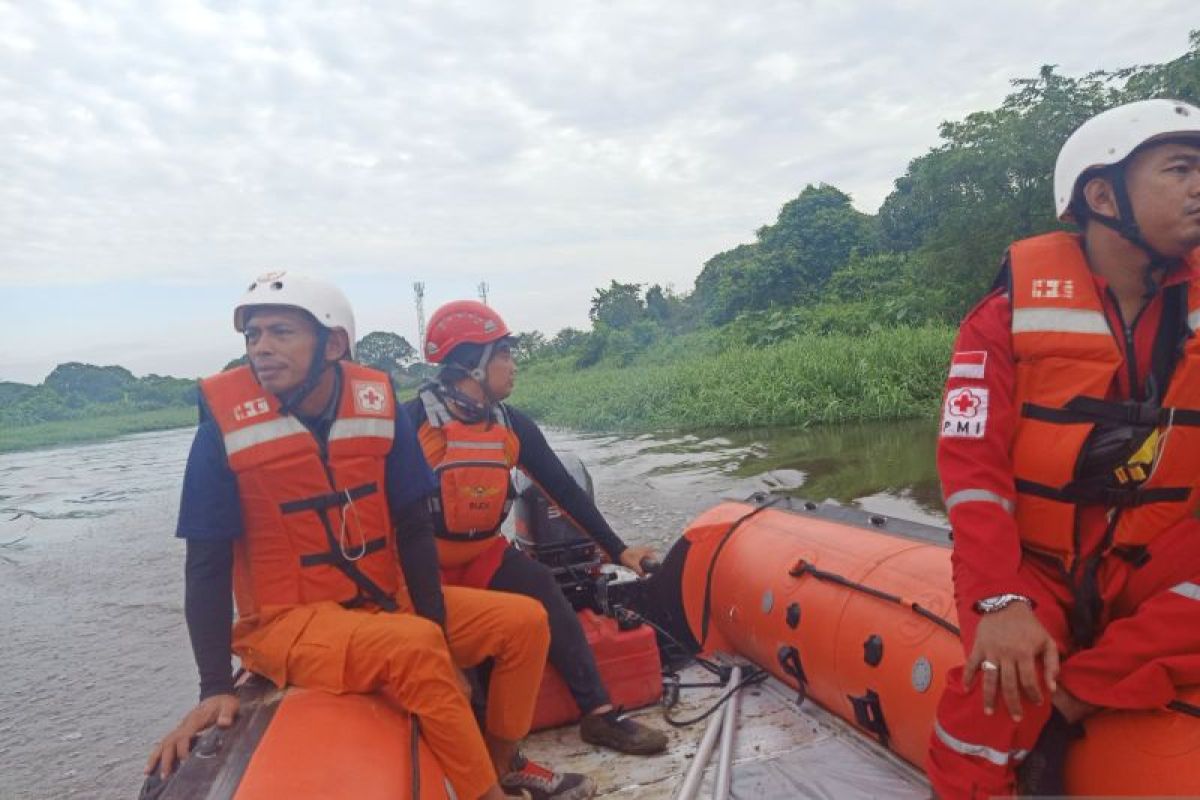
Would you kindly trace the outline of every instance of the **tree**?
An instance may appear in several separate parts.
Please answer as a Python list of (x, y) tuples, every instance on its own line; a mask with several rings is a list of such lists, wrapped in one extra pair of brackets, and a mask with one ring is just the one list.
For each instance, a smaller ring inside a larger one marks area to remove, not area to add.
[(782, 207), (775, 223), (759, 228), (755, 244), (743, 245), (715, 256), (707, 262), (696, 281), (695, 298), (707, 319), (719, 325), (730, 321), (740, 313), (780, 306), (786, 307), (818, 301), (828, 278), (856, 252), (867, 254), (878, 249), (875, 219), (854, 209), (849, 196), (831, 185), (808, 185), (796, 198)]
[(597, 288), (592, 300), (589, 318), (596, 324), (602, 324), (615, 329), (628, 328), (645, 316), (645, 305), (641, 296), (643, 284), (629, 283), (621, 283), (613, 279), (608, 288)]
[(104, 403), (121, 401), (125, 396), (126, 392), (137, 380), (128, 369), (118, 366), (109, 366), (103, 367), (77, 362), (70, 362), (57, 365), (44, 381), (45, 385), (72, 403)]
[(555, 356), (561, 356), (570, 354), (583, 347), (586, 343), (590, 335), (586, 332), (572, 327), (568, 327), (560, 330), (546, 345), (546, 351)]
[(545, 335), (536, 330), (516, 334), (512, 351), (515, 358), (521, 361), (528, 361), (538, 356), (548, 345)]
[(387, 372), (394, 377), (399, 377), (405, 374), (405, 368), (418, 360), (417, 351), (405, 338), (395, 333), (376, 331), (368, 334), (359, 341), (356, 348), (356, 360), (363, 365)]

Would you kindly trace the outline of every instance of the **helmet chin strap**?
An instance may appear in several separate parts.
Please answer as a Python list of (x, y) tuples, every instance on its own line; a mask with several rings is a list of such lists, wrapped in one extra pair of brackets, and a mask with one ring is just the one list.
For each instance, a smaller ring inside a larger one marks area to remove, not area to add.
[[(456, 364), (447, 366), (452, 368), (443, 370), (437, 383), (438, 390), (443, 400), (449, 400), (451, 404), (451, 413), (467, 424), (474, 424), (490, 419), (493, 404), (496, 400), (488, 387), (486, 369), (494, 351), (494, 343), (487, 343), (475, 367), (471, 368)], [(480, 386), (485, 398), (482, 402), (457, 387), (457, 383), (467, 377), (471, 378)]]
[(487, 367), (492, 357), (495, 347), (495, 342), (489, 342), (485, 346), (477, 364), (475, 368), (470, 371), (469, 375), (480, 385), (489, 404), (496, 401), (487, 382)]
[(1145, 238), (1137, 222), (1127, 188), (1124, 169), (1119, 166), (1108, 171), (1107, 176), (1112, 184), (1114, 196), (1119, 216), (1115, 217), (1100, 214), (1088, 208), (1087, 217), (1111, 229), (1146, 253), (1151, 258), (1144, 274), (1145, 298), (1151, 298), (1158, 291), (1159, 285), (1154, 273), (1165, 269), (1172, 264), (1174, 260), (1157, 251)]
[(318, 329), (316, 347), (305, 379), (300, 385), (280, 396), (281, 402), (280, 413), (286, 415), (294, 414), (296, 409), (315, 389), (329, 365), (325, 361), (324, 354), (330, 335), (330, 330), (322, 326)]

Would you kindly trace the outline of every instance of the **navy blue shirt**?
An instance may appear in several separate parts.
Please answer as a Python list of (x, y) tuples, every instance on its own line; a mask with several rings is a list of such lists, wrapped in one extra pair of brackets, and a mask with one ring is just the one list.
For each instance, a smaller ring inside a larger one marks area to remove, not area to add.
[[(180, 538), (214, 540), (239, 538), (242, 534), (242, 515), (236, 478), (226, 458), (222, 436), (214, 420), (206, 419), (200, 423), (193, 441), (185, 470), (176, 535)], [(386, 462), (386, 488), (389, 507), (395, 511), (434, 493), (439, 486), (424, 457), (413, 425), (408, 415), (398, 406), (395, 416), (394, 440)]]

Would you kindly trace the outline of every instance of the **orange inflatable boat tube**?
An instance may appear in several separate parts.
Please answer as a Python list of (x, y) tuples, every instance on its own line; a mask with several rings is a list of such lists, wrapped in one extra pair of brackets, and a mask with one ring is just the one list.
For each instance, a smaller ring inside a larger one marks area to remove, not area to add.
[[(924, 763), (935, 712), (949, 669), (963, 661), (952, 594), (950, 552), (944, 530), (835, 507), (785, 502), (774, 504), (723, 503), (702, 514), (689, 527), (676, 549), (682, 552), (681, 603), (689, 632), (703, 650), (736, 653), (763, 667), (915, 765)], [(1086, 722), (1087, 735), (1075, 744), (1069, 758), (1067, 780), (1071, 794), (1114, 795), (1171, 795), (1200, 793), (1200, 718), (1185, 709), (1200, 705), (1200, 686), (1182, 691), (1176, 710), (1100, 713)]]
[(259, 677), (239, 689), (240, 708), (237, 723), (225, 732), (210, 731), (199, 738), (190, 756), (164, 784), (153, 778), (147, 781), (140, 797), (158, 800), (180, 800), (199, 797), (238, 800), (277, 800), (281, 798), (355, 798), (359, 800), (449, 800), (444, 771), (422, 739), (412, 717), (377, 694), (335, 694), (291, 688), (281, 692)]

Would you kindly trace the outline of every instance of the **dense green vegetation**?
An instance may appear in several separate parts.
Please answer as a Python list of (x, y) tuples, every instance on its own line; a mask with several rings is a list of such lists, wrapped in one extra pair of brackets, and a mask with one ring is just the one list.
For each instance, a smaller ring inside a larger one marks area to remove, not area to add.
[[(893, 418), (934, 413), (955, 324), (992, 283), (1009, 242), (1058, 228), (1052, 201), (1053, 165), (1062, 143), (1080, 123), (1108, 107), (1140, 99), (1165, 96), (1200, 104), (1200, 33), (1192, 32), (1189, 51), (1172, 61), (1070, 77), (1045, 66), (1036, 77), (1014, 81), (1014, 90), (999, 107), (942, 124), (939, 144), (911, 162), (876, 215), (856, 211), (848, 195), (832, 185), (809, 185), (782, 207), (776, 220), (756, 230), (754, 240), (713, 256), (702, 266), (691, 292), (677, 293), (666, 287), (614, 281), (595, 292), (590, 308), (591, 331), (565, 329), (552, 338), (535, 331), (520, 336), (519, 353), (527, 362), (514, 399), (550, 422), (596, 428), (678, 428)], [(916, 377), (908, 369), (928, 371)]]
[(4, 452), (107, 439), (128, 434), (192, 426), (196, 423), (197, 413), (195, 406), (175, 406), (134, 413), (117, 413), (19, 426), (0, 426), (0, 452)]
[(93, 418), (101, 416), (124, 416), (171, 407), (195, 407), (195, 381), (150, 374), (139, 379), (125, 368), (117, 366), (98, 366), (72, 362), (59, 365), (37, 386), (10, 382), (0, 382), (0, 425), (6, 428)]
[(938, 395), (953, 331), (945, 326), (883, 330), (856, 337), (842, 334), (798, 336), (767, 347), (706, 350), (699, 340), (694, 354), (658, 352), (659, 360), (649, 358), (629, 366), (601, 365), (573, 372), (565, 360), (541, 360), (522, 373), (514, 403), (537, 417), (560, 425), (597, 430), (771, 426), (895, 419), (925, 415), (930, 411), (929, 399)]

